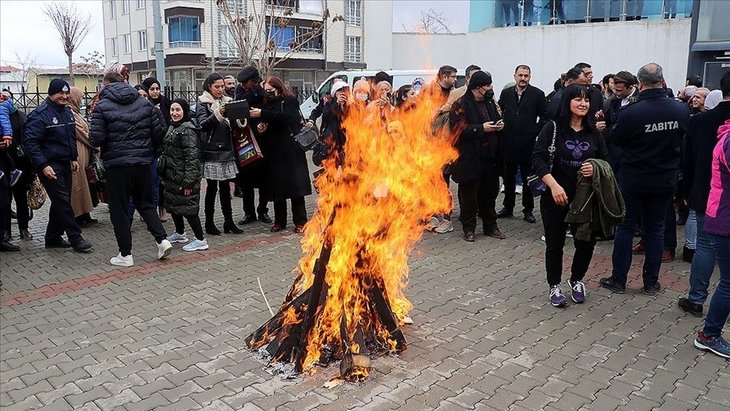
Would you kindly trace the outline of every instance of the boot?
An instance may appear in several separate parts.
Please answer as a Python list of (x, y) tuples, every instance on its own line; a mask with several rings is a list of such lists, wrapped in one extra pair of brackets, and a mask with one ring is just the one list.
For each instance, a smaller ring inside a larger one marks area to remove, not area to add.
[(221, 231), (215, 226), (214, 219), (216, 188), (209, 186), (212, 184), (217, 184), (217, 181), (208, 180), (208, 189), (206, 189), (205, 203), (204, 207), (205, 211), (205, 230), (207, 234), (212, 235), (221, 235)]
[(239, 234), (243, 233), (243, 230), (236, 226), (235, 222), (233, 220), (232, 213), (231, 198), (230, 189), (226, 190), (227, 189), (220, 189), (220, 200), (222, 212), (224, 216), (224, 232), (227, 233)]

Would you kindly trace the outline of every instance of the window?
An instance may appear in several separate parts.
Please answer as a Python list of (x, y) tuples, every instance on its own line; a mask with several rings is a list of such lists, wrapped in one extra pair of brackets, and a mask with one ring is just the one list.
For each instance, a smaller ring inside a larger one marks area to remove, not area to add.
[(111, 38), (111, 54), (112, 56), (116, 56), (118, 55), (117, 44), (117, 39), (115, 38)]
[(129, 33), (126, 34), (125, 33), (123, 37), (124, 41), (124, 53), (126, 54), (130, 54), (131, 52), (131, 34)]
[(138, 31), (138, 38), (139, 50), (142, 51), (146, 51), (147, 49), (147, 35), (146, 31)]
[(177, 17), (170, 17), (168, 20), (168, 29), (169, 47), (201, 47), (201, 42), (199, 21), (198, 17), (188, 16), (179, 16)]
[(273, 40), (276, 44), (278, 50), (290, 50), (290, 45), (295, 39), (295, 27), (291, 26), (279, 27), (275, 26), (273, 29), (273, 34), (269, 33), (270, 27), (267, 27), (267, 38)]
[(146, 6), (146, 0), (137, 0), (137, 9), (144, 9)]
[(122, 0), (122, 8), (123, 14), (129, 14), (130, 8), (130, 0)]
[(298, 11), (298, 5), (299, 1), (297, 0), (267, 0), (267, 3), (270, 4), (274, 5), (275, 8), (291, 9), (294, 11)]
[(361, 0), (346, 0), (345, 6), (346, 8), (346, 24), (353, 26), (360, 26), (362, 19), (362, 4)]
[(301, 45), (300, 51), (305, 52), (322, 52), (323, 46), (323, 42), (322, 33), (314, 35), (314, 29), (310, 27), (298, 27), (298, 33), (297, 40)]
[(111, 0), (109, 1), (110, 11), (110, 19), (114, 19), (116, 16), (116, 11), (115, 9), (116, 5), (115, 0)]
[(229, 26), (221, 25), (219, 28), (219, 35), (218, 42), (219, 52), (219, 56), (223, 58), (233, 58), (238, 57), (238, 49), (234, 38)]
[(361, 62), (361, 37), (357, 36), (346, 36), (346, 40), (345, 59), (348, 62)]

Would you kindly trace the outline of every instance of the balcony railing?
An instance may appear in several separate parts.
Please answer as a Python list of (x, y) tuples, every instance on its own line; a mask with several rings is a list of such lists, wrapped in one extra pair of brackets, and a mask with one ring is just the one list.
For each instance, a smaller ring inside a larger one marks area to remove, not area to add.
[(177, 41), (175, 42), (169, 42), (169, 44), (168, 44), (170, 48), (200, 48), (201, 46), (201, 42), (199, 41)]

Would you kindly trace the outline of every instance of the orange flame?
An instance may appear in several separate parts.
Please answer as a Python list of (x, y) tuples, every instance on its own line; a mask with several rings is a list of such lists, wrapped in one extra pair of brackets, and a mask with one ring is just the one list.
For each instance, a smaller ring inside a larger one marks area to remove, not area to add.
[[(443, 166), (456, 159), (457, 153), (453, 148), (453, 134), (447, 128), (435, 132), (431, 124), (442, 102), (439, 97), (429, 95), (424, 88), (416, 106), (410, 110), (391, 113), (388, 108), (382, 115), (355, 102), (351, 103), (343, 125), (347, 136), (344, 161), (339, 165), (333, 157), (325, 160), (325, 171), (314, 181), (320, 192), (316, 213), (306, 226), (302, 243), (303, 256), (299, 262), (299, 272), (293, 288), (292, 298), (303, 292), (313, 284), (315, 263), (325, 242), (331, 242), (332, 250), (325, 276), (326, 298), (318, 310), (312, 331), (306, 337), (306, 357), (303, 368), (307, 368), (320, 359), (320, 351), (324, 345), (339, 346), (355, 354), (364, 348), (357, 343), (357, 332), (368, 334), (366, 338), (374, 337), (382, 349), (395, 352), (396, 344), (374, 311), (369, 291), (374, 283), (385, 291), (390, 307), (399, 323), (413, 307), (403, 292), (408, 282), (409, 269), (407, 265), (409, 254), (422, 235), (425, 222), (435, 214), (447, 212), (451, 206), (451, 195), (442, 177)], [(294, 320), (287, 312), (288, 324)]]

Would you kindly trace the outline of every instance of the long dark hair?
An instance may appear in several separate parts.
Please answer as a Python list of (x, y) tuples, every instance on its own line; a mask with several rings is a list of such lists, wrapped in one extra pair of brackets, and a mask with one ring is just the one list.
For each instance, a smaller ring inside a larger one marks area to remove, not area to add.
[[(572, 100), (578, 97), (588, 99), (590, 102), (591, 95), (590, 90), (585, 86), (574, 84), (565, 88), (562, 94), (560, 102), (557, 123), (560, 128), (566, 129), (570, 127), (572, 113), (570, 110), (570, 104)], [(582, 124), (583, 128), (596, 133), (598, 132), (595, 125), (595, 120), (588, 114), (582, 118)]]
[(402, 86), (396, 91), (395, 106), (397, 108), (399, 108), (406, 102), (407, 96), (409, 92), (414, 87), (411, 85), (407, 84)]
[(223, 80), (223, 77), (219, 74), (215, 72), (213, 73), (212, 73), (207, 77), (203, 83), (203, 89), (208, 92), (210, 93), (211, 89), (211, 87), (215, 82), (219, 80)]

